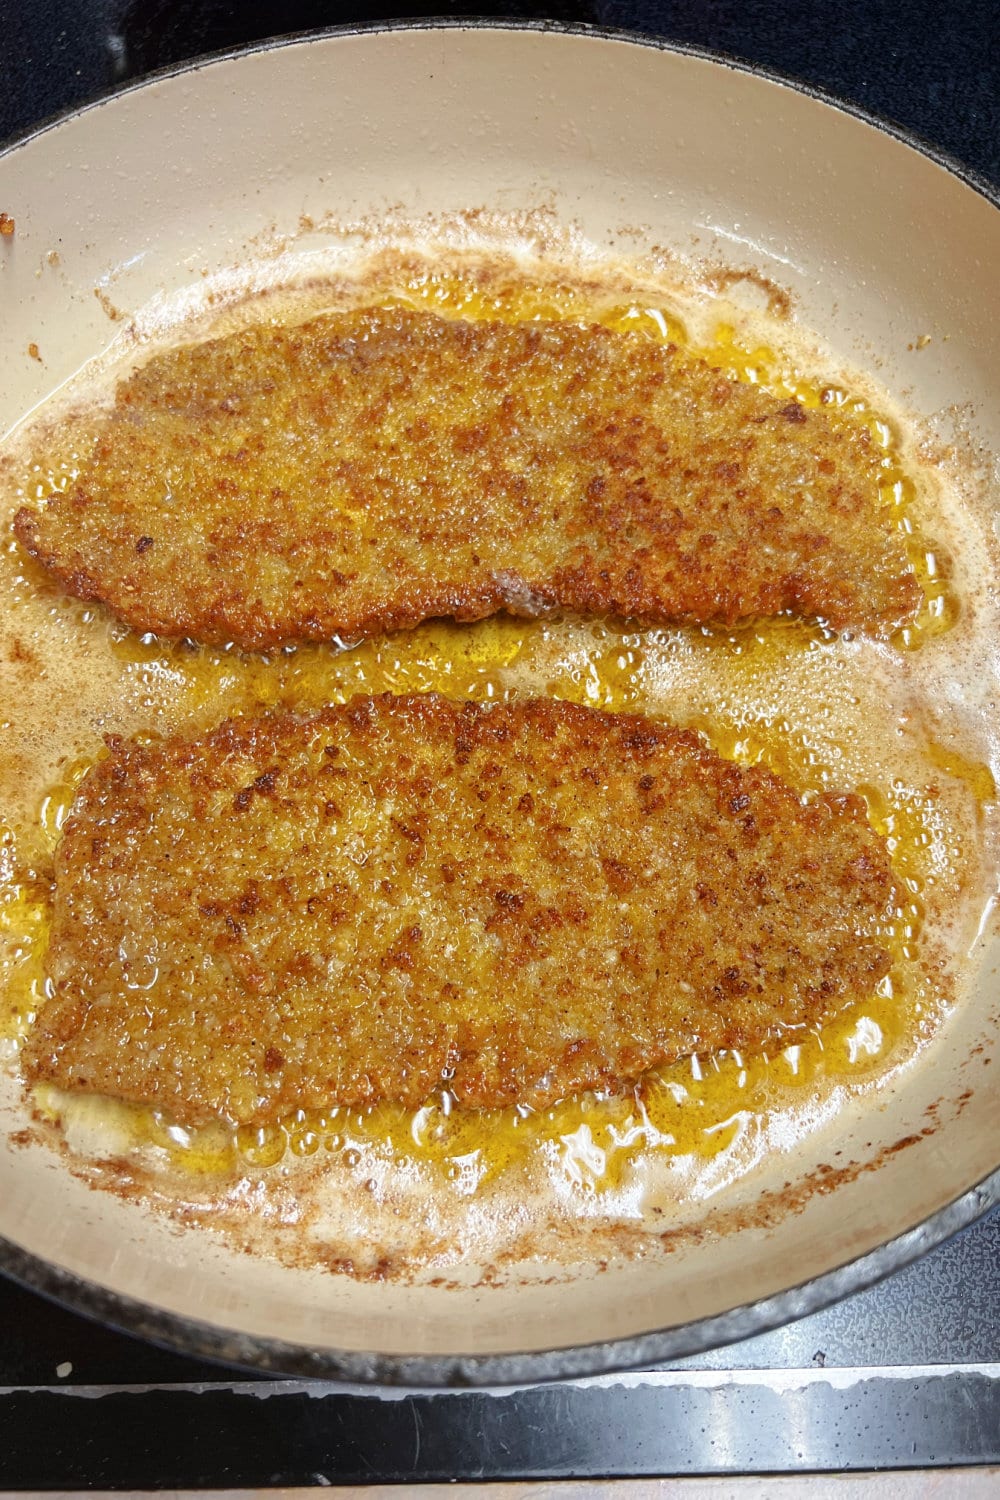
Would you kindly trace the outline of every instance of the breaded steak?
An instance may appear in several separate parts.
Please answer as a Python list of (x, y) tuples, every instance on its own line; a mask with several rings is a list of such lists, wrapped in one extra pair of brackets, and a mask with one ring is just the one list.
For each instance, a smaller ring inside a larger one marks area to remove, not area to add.
[(54, 922), (48, 964), (54, 989), (21, 1053), (26, 1078), (158, 1105), (186, 1124), (215, 1116), (262, 1125), (296, 1110), (394, 1100), (415, 1107), (444, 1087), (469, 1106), (543, 1105), (578, 1089), (633, 1080), (651, 1066), (692, 1053), (786, 1041), (872, 990), (890, 966), (882, 935), (895, 892), (886, 849), (856, 796), (822, 795), (807, 805), (773, 773), (725, 762), (690, 733), (645, 719), (540, 699), (482, 706), (438, 697), (384, 695), (315, 713), (232, 720), (200, 738), (119, 744), (86, 776), (57, 850)]
[(882, 633), (914, 615), (921, 595), (899, 532), (877, 489), (878, 454), (865, 431), (836, 413), (765, 395), (683, 352), (631, 334), (561, 323), (452, 322), (428, 313), (372, 309), (321, 316), (296, 328), (264, 326), (156, 356), (121, 384), (92, 456), (68, 491), (16, 514), (18, 539), (77, 597), (104, 602), (137, 631), (255, 649), (338, 636), (362, 637), (444, 616), (469, 621), (503, 610), (531, 616), (560, 608), (645, 622), (725, 622), (786, 611)]

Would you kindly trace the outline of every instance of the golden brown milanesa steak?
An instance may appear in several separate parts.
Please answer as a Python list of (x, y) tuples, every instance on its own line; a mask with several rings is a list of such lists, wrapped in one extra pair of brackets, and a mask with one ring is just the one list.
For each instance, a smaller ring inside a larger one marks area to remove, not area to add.
[(445, 1086), (467, 1105), (544, 1104), (578, 1089), (634, 1079), (653, 1064), (723, 1047), (753, 1049), (811, 1026), (873, 989), (890, 965), (881, 935), (895, 893), (886, 849), (855, 796), (826, 794), (807, 803), (771, 772), (725, 762), (691, 734), (653, 721), (540, 699), (481, 706), (440, 697), (382, 695), (315, 713), (234, 720), (199, 738), (119, 744), (86, 777), (59, 844), (49, 970), (55, 988), (22, 1052), (26, 1078), (158, 1105), (191, 1124), (217, 1114), (239, 1122), (269, 1123), (296, 1109), (395, 1100), (414, 1107)]
[(121, 384), (92, 456), (68, 491), (16, 516), (17, 537), (74, 595), (104, 602), (136, 630), (258, 649), (291, 642), (373, 634), (442, 616), (471, 621), (501, 610), (532, 616), (558, 608), (646, 621), (725, 622), (788, 611), (881, 632), (914, 615), (921, 594), (898, 529), (877, 491), (878, 453), (865, 431), (832, 410), (810, 410), (728, 377), (697, 358), (637, 335), (562, 323), (465, 323), (418, 312), (374, 309), (321, 316), (296, 328), (264, 326), (158, 355)]

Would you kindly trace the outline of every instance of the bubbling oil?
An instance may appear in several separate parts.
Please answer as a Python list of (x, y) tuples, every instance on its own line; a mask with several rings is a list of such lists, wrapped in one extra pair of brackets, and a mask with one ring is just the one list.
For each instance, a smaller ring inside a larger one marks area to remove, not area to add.
[[(786, 1036), (765, 1054), (700, 1056), (650, 1073), (625, 1093), (588, 1093), (544, 1110), (469, 1111), (457, 1105), (446, 1089), (413, 1114), (388, 1103), (366, 1109), (299, 1110), (276, 1126), (181, 1128), (160, 1111), (117, 1105), (115, 1124), (134, 1144), (158, 1146), (181, 1169), (205, 1174), (273, 1166), (283, 1159), (339, 1152), (351, 1166), (363, 1150), (377, 1149), (437, 1167), (458, 1191), (467, 1192), (540, 1151), (556, 1152), (561, 1170), (584, 1192), (617, 1186), (625, 1169), (644, 1153), (709, 1158), (727, 1151), (750, 1116), (810, 1099), (830, 1083), (861, 1084), (903, 1056), (937, 1014), (936, 998), (917, 961), (926, 886), (952, 882), (961, 859), (960, 837), (946, 825), (938, 794), (897, 777), (858, 785), (874, 827), (888, 840), (899, 900), (881, 935), (893, 956), (893, 968), (869, 999), (845, 1011), (818, 1031)], [(184, 718), (208, 721), (219, 703), (208, 661), (228, 684), (238, 664), (245, 677), (228, 710), (344, 702), (355, 693), (438, 691), (480, 699), (504, 698), (546, 673), (554, 643), (565, 669), (546, 686), (563, 698), (608, 709), (647, 708), (643, 669), (669, 645), (668, 633), (628, 634), (604, 623), (588, 626), (493, 619), (468, 628), (435, 622), (406, 634), (334, 653), (311, 647), (266, 661), (191, 650)], [(786, 719), (735, 713), (717, 701), (710, 713), (694, 704), (688, 721), (718, 752), (743, 764), (764, 763), (808, 794), (838, 786), (837, 766)], [(18, 933), (18, 961), (8, 985), (7, 1035), (24, 1035), (44, 997), (48, 886), (36, 876), (33, 884), (9, 883), (0, 922)], [(704, 661), (724, 652), (730, 665), (752, 662), (752, 676), (771, 677), (782, 654), (833, 650), (835, 642), (799, 639), (805, 628), (781, 623), (728, 634), (724, 640), (707, 631), (678, 632)], [(53, 850), (88, 762), (78, 758), (41, 800), (37, 818), (48, 848)], [(996, 791), (988, 768), (931, 743), (928, 759), (979, 803), (992, 800)], [(115, 649), (133, 661), (154, 647), (116, 634)], [(68, 1107), (51, 1095), (50, 1113)]]
[[(104, 727), (153, 739), (177, 728), (205, 729), (230, 714), (317, 707), (363, 693), (434, 691), (481, 700), (540, 692), (604, 709), (657, 713), (695, 729), (721, 754), (744, 764), (763, 762), (808, 795), (836, 788), (857, 788), (891, 851), (899, 898), (883, 935), (894, 965), (873, 995), (814, 1032), (781, 1036), (765, 1054), (699, 1056), (652, 1072), (621, 1093), (585, 1093), (545, 1110), (468, 1111), (458, 1106), (446, 1088), (414, 1113), (386, 1104), (367, 1109), (299, 1110), (274, 1127), (185, 1129), (155, 1110), (101, 1100), (108, 1124), (137, 1148), (155, 1148), (183, 1173), (220, 1176), (337, 1156), (350, 1168), (372, 1151), (429, 1166), (460, 1195), (469, 1195), (517, 1165), (540, 1158), (578, 1193), (610, 1191), (644, 1155), (711, 1161), (731, 1153), (753, 1122), (783, 1109), (807, 1113), (812, 1099), (836, 1086), (862, 1088), (910, 1055), (938, 1021), (942, 1001), (919, 958), (927, 899), (956, 881), (970, 858), (970, 829), (996, 791), (988, 766), (930, 738), (900, 747), (888, 728), (880, 736), (856, 731), (884, 706), (883, 683), (871, 677), (871, 663), (820, 624), (782, 618), (739, 626), (636, 631), (611, 622), (494, 618), (469, 627), (435, 621), (395, 636), (281, 650), (262, 657), (137, 637), (104, 612), (67, 600), (36, 566), (11, 548), (1, 569), (6, 607), (29, 625), (42, 611), (52, 632), (96, 658), (118, 694), (112, 709), (97, 715)], [(368, 302), (434, 310), (445, 317), (593, 321), (687, 348), (738, 378), (864, 427), (880, 457), (877, 502), (891, 509), (925, 593), (919, 617), (894, 638), (893, 649), (913, 652), (955, 625), (960, 609), (946, 565), (922, 539), (913, 514), (917, 483), (905, 464), (897, 425), (845, 386), (818, 382), (775, 347), (742, 343), (731, 323), (720, 322), (708, 343), (695, 344), (678, 308), (645, 300), (610, 300), (572, 280), (500, 285), (429, 265), (403, 281), (370, 289)], [(52, 853), (82, 777), (96, 756), (92, 752), (70, 757), (19, 828), (0, 829), (1, 1033), (15, 1049), (46, 997), (45, 948), (50, 914)], [(82, 447), (69, 447), (23, 474), (15, 498), (35, 500), (67, 486), (79, 470)], [(36, 1104), (52, 1118), (74, 1107), (67, 1097), (39, 1089)]]

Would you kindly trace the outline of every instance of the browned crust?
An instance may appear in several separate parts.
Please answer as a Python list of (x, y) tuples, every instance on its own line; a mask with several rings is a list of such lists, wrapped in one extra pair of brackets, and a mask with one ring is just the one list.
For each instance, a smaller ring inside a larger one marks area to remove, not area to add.
[(48, 965), (55, 988), (21, 1054), (26, 1078), (163, 1106), (188, 1123), (215, 1116), (263, 1124), (303, 1107), (366, 1104), (386, 1097), (414, 1107), (445, 1086), (469, 1106), (549, 1102), (580, 1089), (633, 1079), (651, 1066), (698, 1051), (754, 1047), (795, 1033), (870, 992), (889, 967), (882, 934), (894, 894), (887, 853), (856, 797), (827, 794), (807, 804), (771, 772), (724, 762), (689, 733), (635, 716), (607, 714), (545, 699), (477, 707), (432, 696), (383, 696), (301, 717), (289, 714), (231, 721), (199, 739), (116, 743), (83, 783), (57, 852), (54, 922)]
[(787, 611), (882, 633), (913, 617), (921, 595), (900, 534), (878, 494), (879, 457), (865, 429), (835, 411), (813, 410), (729, 378), (697, 358), (637, 335), (560, 323), (464, 323), (415, 312), (374, 309), (322, 316), (295, 328), (261, 327), (159, 355), (121, 384), (90, 461), (72, 487), (14, 518), (20, 543), (79, 598), (103, 601), (136, 630), (258, 649), (296, 641), (370, 635), (440, 616), (472, 621), (500, 610), (532, 616), (561, 608), (646, 622), (725, 622)]

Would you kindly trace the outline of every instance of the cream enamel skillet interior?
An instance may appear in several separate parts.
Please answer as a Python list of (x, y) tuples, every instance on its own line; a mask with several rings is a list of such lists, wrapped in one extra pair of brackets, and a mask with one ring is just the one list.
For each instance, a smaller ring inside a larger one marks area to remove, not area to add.
[[(0, 207), (16, 224), (0, 241), (4, 519), (72, 469), (76, 427), (128, 369), (161, 345), (261, 318), (395, 299), (458, 316), (584, 316), (705, 347), (730, 372), (810, 400), (854, 404), (885, 451), (886, 503), (902, 501), (928, 599), (915, 637), (880, 643), (789, 623), (728, 634), (558, 621), (429, 628), (366, 648), (341, 643), (263, 662), (131, 638), (101, 611), (68, 602), (8, 542), (1, 581), (5, 1059), (0, 1085), (0, 1264), (81, 1310), (178, 1346), (261, 1367), (426, 1384), (520, 1380), (591, 1372), (689, 1352), (785, 1321), (892, 1270), (996, 1202), (1000, 1108), (991, 1080), (998, 1032), (994, 790), (1000, 353), (993, 337), (1000, 217), (983, 194), (891, 134), (784, 85), (696, 56), (584, 33), (463, 26), (416, 27), (297, 41), (175, 73), (87, 109), (13, 147), (0, 161)], [(545, 1121), (454, 1122), (445, 1117), (299, 1120), (278, 1136), (191, 1141), (164, 1120), (22, 1094), (11, 1013), (44, 973), (39, 912), (24, 891), (26, 869), (44, 870), (76, 779), (109, 732), (154, 733), (261, 703), (341, 700), (353, 691), (434, 689), (480, 697), (533, 690), (692, 723), (727, 754), (771, 763), (798, 785), (861, 788), (913, 901), (899, 919), (910, 965), (863, 1010), (769, 1058), (700, 1059), (664, 1076), (655, 1108), (578, 1101)]]

